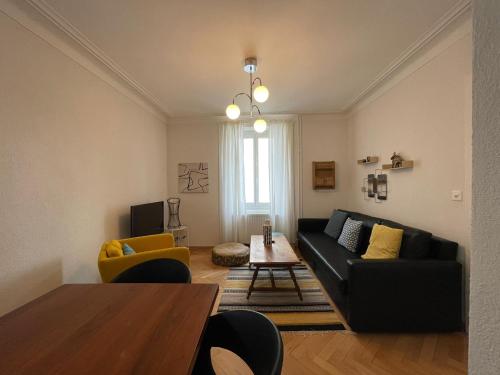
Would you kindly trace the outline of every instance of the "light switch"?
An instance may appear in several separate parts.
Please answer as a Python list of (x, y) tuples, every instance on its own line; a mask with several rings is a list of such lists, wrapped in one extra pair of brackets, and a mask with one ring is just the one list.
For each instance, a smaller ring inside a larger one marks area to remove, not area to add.
[(451, 199), (454, 201), (462, 201), (463, 197), (462, 195), (462, 191), (458, 190), (452, 190), (451, 195)]

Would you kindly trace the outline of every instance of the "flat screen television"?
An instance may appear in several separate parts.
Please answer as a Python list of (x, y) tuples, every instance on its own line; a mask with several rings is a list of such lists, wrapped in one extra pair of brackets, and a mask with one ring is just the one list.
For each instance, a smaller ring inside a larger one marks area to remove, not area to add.
[(163, 233), (164, 231), (164, 202), (162, 201), (156, 202), (132, 206), (131, 205), (130, 214), (131, 221), (130, 226), (131, 237), (133, 237)]

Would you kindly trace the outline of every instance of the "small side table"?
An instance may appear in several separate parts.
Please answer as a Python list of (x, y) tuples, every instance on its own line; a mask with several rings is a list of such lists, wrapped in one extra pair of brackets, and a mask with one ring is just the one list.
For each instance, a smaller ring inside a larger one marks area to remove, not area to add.
[(166, 227), (165, 232), (170, 233), (172, 233), (173, 236), (175, 241), (175, 245), (179, 247), (189, 247), (189, 237), (188, 226), (182, 225), (182, 226), (175, 228), (167, 228)]

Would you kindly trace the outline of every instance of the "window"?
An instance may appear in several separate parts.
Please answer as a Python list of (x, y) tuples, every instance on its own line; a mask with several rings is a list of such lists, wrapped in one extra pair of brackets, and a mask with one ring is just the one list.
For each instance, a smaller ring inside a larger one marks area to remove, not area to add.
[(245, 129), (243, 145), (244, 149), (244, 171), (246, 207), (248, 212), (269, 212), (270, 203), (269, 149), (269, 143), (268, 132), (261, 133), (257, 133), (251, 128)]

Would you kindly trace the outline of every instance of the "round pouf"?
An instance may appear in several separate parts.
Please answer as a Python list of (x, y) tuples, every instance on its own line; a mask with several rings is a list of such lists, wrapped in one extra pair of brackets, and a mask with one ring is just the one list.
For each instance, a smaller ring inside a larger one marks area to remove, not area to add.
[(248, 247), (240, 243), (233, 243), (226, 243), (220, 244), (214, 247), (212, 251), (212, 259), (213, 263), (218, 265), (225, 266), (239, 266), (244, 264), (249, 261), (249, 256), (250, 252)]

